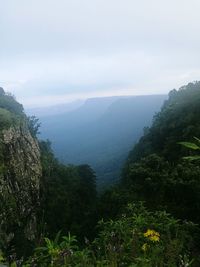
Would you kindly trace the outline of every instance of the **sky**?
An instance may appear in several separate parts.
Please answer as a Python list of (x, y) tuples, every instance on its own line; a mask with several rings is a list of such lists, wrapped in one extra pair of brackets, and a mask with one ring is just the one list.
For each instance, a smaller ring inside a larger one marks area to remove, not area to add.
[(84, 98), (117, 95), (131, 95), (164, 94), (191, 81), (200, 80), (200, 18), (199, 14), (200, 6), (200, 0), (86, 0), (0, 0), (0, 84), (5, 90), (14, 94), (18, 100), (26, 107), (48, 106)]

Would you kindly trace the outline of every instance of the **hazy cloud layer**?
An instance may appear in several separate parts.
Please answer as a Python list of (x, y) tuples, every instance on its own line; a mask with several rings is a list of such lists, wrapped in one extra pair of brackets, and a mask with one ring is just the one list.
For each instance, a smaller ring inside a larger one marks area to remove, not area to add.
[(200, 5), (200, 0), (170, 0), (166, 1), (162, 0), (60, 0), (0, 0), (0, 85), (12, 92), (26, 105), (45, 105), (68, 101), (77, 98), (106, 95), (165, 93), (174, 88), (193, 80), (200, 80), (200, 37), (199, 33), (200, 23), (199, 13)]

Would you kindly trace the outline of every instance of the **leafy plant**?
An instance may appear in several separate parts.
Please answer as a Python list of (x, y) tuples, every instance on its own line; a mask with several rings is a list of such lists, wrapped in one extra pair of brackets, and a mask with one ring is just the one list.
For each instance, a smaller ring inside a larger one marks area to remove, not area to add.
[[(195, 139), (196, 143), (192, 142), (180, 142), (177, 144), (179, 144), (189, 149), (196, 151), (200, 151), (200, 139), (196, 137), (193, 138)], [(184, 159), (192, 161), (199, 160), (200, 160), (200, 155), (195, 155), (191, 156), (183, 157)]]

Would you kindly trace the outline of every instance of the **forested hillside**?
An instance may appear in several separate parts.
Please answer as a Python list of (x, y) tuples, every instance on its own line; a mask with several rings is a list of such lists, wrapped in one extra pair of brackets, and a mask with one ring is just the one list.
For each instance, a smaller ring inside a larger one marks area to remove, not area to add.
[(183, 148), (176, 143), (182, 140), (191, 140), (195, 136), (200, 136), (200, 82), (196, 82), (194, 83), (190, 83), (186, 86), (181, 87), (178, 91), (174, 89), (169, 94), (169, 98), (164, 103), (160, 112), (155, 115), (154, 118), (152, 127), (146, 130), (146, 134), (142, 137), (138, 143), (134, 148), (130, 154), (129, 160), (134, 161), (139, 159), (144, 156), (152, 153), (156, 153), (163, 156), (170, 161), (176, 161), (180, 159), (181, 155), (183, 155), (185, 150), (181, 149)]
[(169, 94), (169, 98), (164, 103), (160, 112), (154, 116), (153, 123), (150, 128), (146, 128), (145, 133), (130, 153), (124, 168), (123, 175), (119, 188), (117, 187), (104, 195), (105, 203), (114, 201), (107, 211), (108, 215), (118, 213), (119, 209), (123, 210), (124, 205), (130, 201), (145, 201), (146, 205), (152, 210), (164, 209), (171, 213), (178, 218), (190, 220), (196, 223), (200, 223), (200, 212), (199, 208), (200, 196), (200, 168), (199, 161), (187, 160), (182, 159), (186, 156), (198, 153), (198, 149), (194, 150), (186, 148), (178, 143), (183, 141), (198, 142), (193, 138), (200, 135), (200, 82), (195, 82), (182, 87), (178, 90), (172, 90)]
[(200, 136), (200, 82), (195, 82), (182, 87), (178, 91), (174, 90), (169, 93), (169, 99), (164, 104), (160, 112), (154, 118), (152, 127), (147, 130), (146, 133), (130, 153), (127, 163), (125, 167), (122, 182), (132, 196), (132, 200), (134, 199), (146, 201), (146, 204), (153, 209), (164, 208), (178, 218), (191, 220), (196, 223), (200, 223), (200, 211), (199, 207), (200, 199), (200, 168), (199, 161), (191, 161), (183, 160), (183, 156), (192, 155), (193, 150), (189, 150), (179, 144), (180, 141), (189, 141), (193, 142), (195, 136)]
[(150, 126), (153, 116), (160, 108), (166, 96), (164, 95), (154, 95), (152, 96), (124, 97), (112, 97), (91, 99), (87, 100), (85, 104), (75, 111), (53, 116), (45, 117), (41, 118), (41, 137), (50, 139), (56, 155), (63, 163), (84, 164), (86, 163), (92, 166), (97, 175), (97, 182), (100, 187), (111, 184), (119, 179), (122, 167), (130, 149), (142, 134), (144, 126)]

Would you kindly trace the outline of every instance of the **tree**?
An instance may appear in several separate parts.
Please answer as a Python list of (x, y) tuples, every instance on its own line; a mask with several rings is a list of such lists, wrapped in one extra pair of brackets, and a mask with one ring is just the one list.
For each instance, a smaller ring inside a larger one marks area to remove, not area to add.
[(28, 119), (28, 126), (31, 133), (33, 137), (36, 137), (39, 133), (40, 135), (39, 129), (41, 125), (41, 123), (40, 123), (38, 118), (35, 116), (29, 116)]

